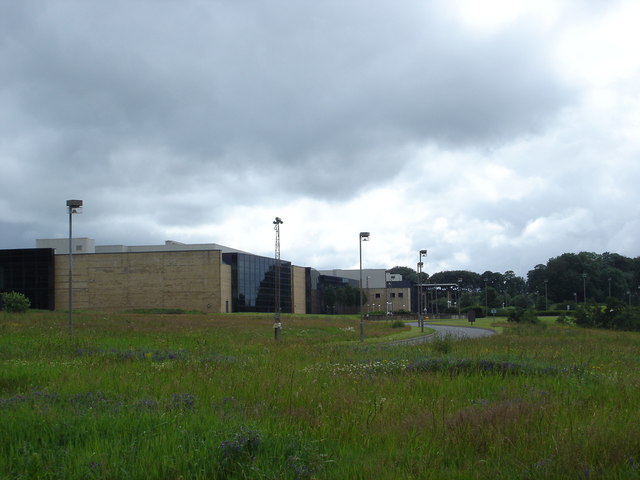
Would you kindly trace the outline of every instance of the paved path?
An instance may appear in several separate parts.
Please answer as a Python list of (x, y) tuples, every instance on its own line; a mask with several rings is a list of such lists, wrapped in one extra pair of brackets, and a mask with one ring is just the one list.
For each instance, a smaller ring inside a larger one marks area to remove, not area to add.
[[(389, 343), (392, 345), (407, 345), (421, 343), (430, 341), (437, 336), (443, 336), (450, 335), (458, 339), (468, 339), (479, 338), (495, 334), (495, 331), (489, 329), (469, 327), (425, 324), (425, 328), (436, 330), (434, 334), (410, 338)], [(417, 322), (412, 322), (408, 325), (419, 326)]]

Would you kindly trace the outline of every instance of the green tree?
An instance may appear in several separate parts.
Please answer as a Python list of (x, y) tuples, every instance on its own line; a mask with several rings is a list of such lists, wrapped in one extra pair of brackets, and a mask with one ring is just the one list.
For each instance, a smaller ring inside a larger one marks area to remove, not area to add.
[(401, 275), (403, 279), (412, 282), (417, 283), (417, 274), (415, 270), (409, 267), (403, 266), (395, 266), (389, 270), (389, 273)]
[(430, 278), (430, 283), (447, 283), (456, 285), (460, 284), (462, 290), (466, 292), (478, 291), (483, 287), (480, 275), (476, 273), (464, 270), (455, 270), (453, 271), (444, 271), (433, 274)]
[[(528, 293), (540, 292), (544, 292), (545, 286), (545, 281), (549, 282), (548, 281), (547, 276), (547, 269), (546, 265), (538, 264), (531, 270), (527, 274), (526, 289)], [(548, 288), (548, 282), (547, 285)]]

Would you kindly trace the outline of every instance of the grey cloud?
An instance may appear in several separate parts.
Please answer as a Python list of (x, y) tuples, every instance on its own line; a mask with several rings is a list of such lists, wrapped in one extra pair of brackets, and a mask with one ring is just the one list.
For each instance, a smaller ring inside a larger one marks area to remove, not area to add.
[[(547, 67), (541, 37), (513, 30), (484, 41), (473, 40), (437, 16), (436, 11), (423, 11), (414, 3), (405, 10), (391, 9), (380, 3), (355, 3), (356, 7), (283, 4), (289, 16), (254, 3), (190, 2), (184, 4), (132, 2), (109, 4), (63, 2), (28, 20), (14, 35), (23, 47), (4, 50), (16, 82), (24, 111), (29, 112), (34, 123), (60, 132), (60, 138), (50, 138), (53, 162), (97, 163), (113, 153), (112, 149), (128, 145), (143, 149), (161, 146), (175, 150), (180, 162), (226, 168), (250, 167), (255, 152), (261, 152), (261, 161), (294, 169), (307, 167), (319, 158), (331, 169), (350, 163), (363, 166), (369, 153), (391, 145), (430, 140), (454, 145), (480, 141), (491, 142), (507, 136), (533, 130), (564, 105), (566, 90)], [(391, 165), (381, 162), (365, 182), (392, 171)], [(320, 176), (309, 180), (328, 190), (336, 185)]]
[[(48, 2), (26, 0), (0, 3), (0, 155), (3, 163), (21, 164), (0, 177), (2, 193), (24, 216), (25, 227), (41, 236), (64, 235), (64, 199), (74, 197), (85, 199), (88, 214), (78, 221), (78, 231), (103, 243), (148, 243), (168, 226), (212, 225), (225, 219), (225, 206), (283, 205), (305, 196), (328, 201), (328, 208), (340, 209), (343, 201), (382, 184), (399, 188), (403, 170), (416, 167), (415, 152), (426, 145), (433, 146), (424, 185), (414, 185), (416, 198), (427, 194), (441, 197), (437, 203), (424, 205), (461, 219), (502, 222), (510, 235), (518, 236), (531, 218), (550, 216), (558, 205), (574, 206), (584, 197), (564, 188), (575, 176), (558, 158), (580, 158), (586, 150), (553, 142), (518, 156), (500, 151), (499, 146), (555, 128), (559, 114), (579, 101), (581, 93), (564, 84), (553, 65), (554, 32), (538, 30), (524, 20), (493, 35), (474, 35), (442, 14), (442, 2), (409, 1), (402, 4), (375, 0), (350, 2), (260, 1), (174, 1)], [(520, 177), (539, 175), (537, 161), (553, 167), (542, 174), (551, 185), (520, 200), (491, 204), (479, 197), (451, 198), (466, 192), (457, 183), (465, 166), (487, 161), (512, 162)], [(461, 162), (444, 177), (438, 174), (448, 151), (486, 152)], [(518, 248), (495, 251), (480, 245), (468, 245), (469, 257), (503, 261)], [(432, 244), (443, 251), (458, 248), (436, 238)], [(3, 235), (3, 246), (17, 242), (20, 236)], [(317, 253), (324, 261), (336, 253)], [(588, 174), (575, 181), (588, 185)], [(14, 232), (17, 223), (1, 225)], [(17, 215), (0, 221), (17, 222)]]

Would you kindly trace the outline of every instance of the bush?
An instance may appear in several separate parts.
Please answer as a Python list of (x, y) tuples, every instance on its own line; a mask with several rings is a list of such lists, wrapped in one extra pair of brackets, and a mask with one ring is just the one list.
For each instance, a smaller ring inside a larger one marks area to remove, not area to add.
[(540, 322), (539, 318), (536, 315), (533, 310), (516, 307), (516, 308), (511, 311), (508, 316), (508, 321), (511, 322), (533, 324), (539, 324)]
[(574, 315), (576, 325), (589, 328), (597, 328), (614, 329), (632, 331), (640, 331), (640, 309), (629, 307), (619, 300), (609, 298), (606, 306), (602, 306), (592, 303), (579, 306)]
[(440, 335), (436, 334), (433, 339), (431, 343), (431, 347), (433, 352), (444, 355), (448, 354), (452, 351), (454, 339), (452, 335)]
[(5, 311), (15, 313), (22, 313), (26, 312), (29, 308), (31, 304), (29, 299), (23, 294), (18, 292), (13, 291), (11, 292), (4, 292), (0, 293), (0, 304)]
[(563, 312), (558, 315), (556, 322), (557, 323), (561, 325), (571, 325), (573, 324), (573, 320), (571, 316), (567, 315), (567, 312)]
[(561, 310), (540, 310), (536, 311), (536, 315), (539, 317), (556, 317), (565, 316), (569, 313), (568, 312), (565, 308), (564, 310), (560, 309)]
[(405, 323), (403, 321), (399, 320), (392, 321), (391, 328), (401, 328), (405, 327)]

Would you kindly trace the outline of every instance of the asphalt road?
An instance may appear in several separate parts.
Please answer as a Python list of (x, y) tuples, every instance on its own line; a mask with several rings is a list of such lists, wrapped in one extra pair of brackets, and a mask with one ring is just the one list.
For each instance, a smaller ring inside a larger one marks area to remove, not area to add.
[[(437, 336), (443, 336), (450, 335), (460, 340), (465, 339), (470, 339), (479, 338), (496, 334), (492, 330), (481, 328), (468, 327), (425, 324), (425, 328), (436, 330), (434, 334), (421, 336), (390, 343), (394, 345), (408, 345), (430, 341)], [(410, 325), (414, 326), (418, 326), (418, 322), (411, 322)]]

